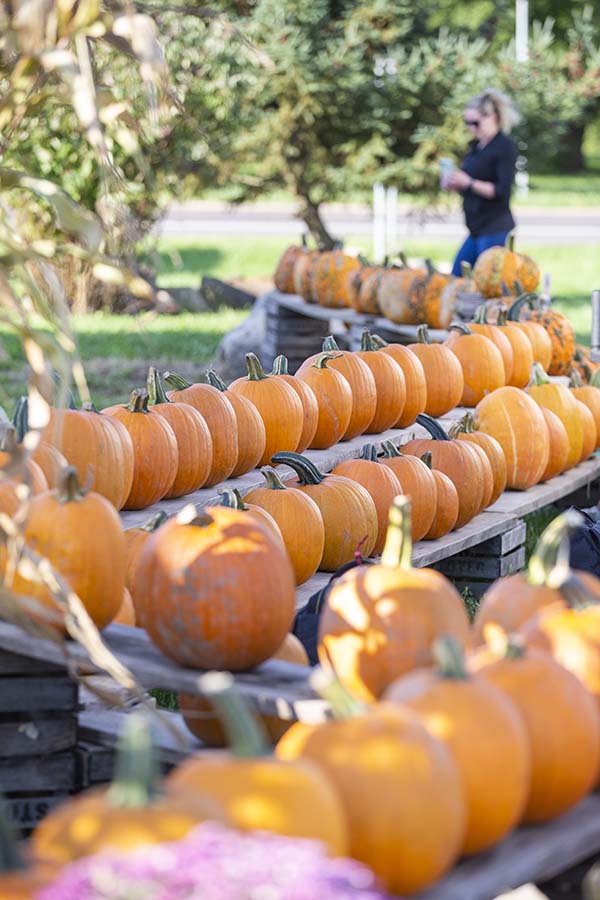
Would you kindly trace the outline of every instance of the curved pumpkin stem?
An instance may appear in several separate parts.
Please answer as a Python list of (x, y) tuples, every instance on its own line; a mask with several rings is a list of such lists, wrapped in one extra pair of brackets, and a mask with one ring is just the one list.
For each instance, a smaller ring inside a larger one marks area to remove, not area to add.
[(432, 455), (431, 451), (427, 451), (420, 456), (421, 460), (431, 471), (432, 467)]
[(12, 423), (14, 426), (18, 443), (22, 443), (25, 435), (29, 431), (28, 414), (28, 396), (21, 396), (17, 401), (14, 414), (13, 413)]
[(437, 674), (441, 677), (447, 679), (457, 679), (466, 680), (468, 677), (464, 662), (464, 649), (454, 636), (446, 635), (437, 639), (434, 643), (432, 649), (433, 656), (436, 664)]
[(208, 527), (214, 523), (214, 519), (206, 510), (198, 509), (194, 504), (190, 503), (185, 506), (176, 514), (175, 519), (179, 525), (190, 525), (198, 527)]
[(137, 413), (148, 413), (148, 407), (149, 395), (146, 389), (137, 388), (132, 391), (128, 404), (125, 406), (130, 412)]
[(435, 274), (436, 274), (437, 270), (436, 270), (432, 260), (429, 258), (425, 258), (424, 262), (428, 277), (430, 277)]
[(527, 572), (527, 580), (531, 585), (557, 587), (570, 575), (569, 554), (569, 533), (580, 527), (583, 521), (582, 516), (574, 510), (567, 510), (555, 518), (544, 530), (537, 543), (528, 565)]
[(81, 489), (77, 469), (73, 466), (65, 466), (59, 474), (57, 481), (57, 497), (60, 503), (74, 502), (80, 500), (84, 497), (85, 492)]
[(287, 465), (294, 470), (298, 477), (300, 485), (313, 485), (321, 483), (326, 477), (306, 456), (290, 451), (279, 451), (271, 457), (271, 462), (277, 464), (281, 463)]
[(392, 441), (388, 439), (382, 442), (383, 458), (391, 458), (398, 457), (402, 456), (400, 450), (396, 447)]
[(422, 413), (416, 416), (416, 422), (426, 429), (434, 440), (450, 440), (446, 432), (436, 419), (424, 413)]
[(239, 489), (235, 488), (231, 489), (229, 488), (222, 491), (220, 497), (220, 505), (230, 508), (245, 511), (249, 510), (247, 506), (244, 502)]
[(537, 295), (531, 291), (527, 293), (521, 293), (509, 308), (507, 314), (508, 321), (520, 321), (520, 315), (525, 305), (532, 309), (534, 308), (534, 301)]
[(452, 439), (457, 439), (461, 433), (472, 433), (476, 430), (474, 424), (474, 420), (471, 413), (466, 413), (462, 418), (454, 422), (450, 427), (448, 431), (448, 436)]
[(8, 806), (3, 796), (0, 796), (0, 873), (16, 872), (25, 870), (27, 867), (20, 851), (14, 827), (8, 817)]
[(140, 526), (140, 530), (142, 530), (151, 533), (157, 530), (170, 516), (165, 511), (161, 510), (149, 518), (144, 524)]
[(505, 241), (505, 248), (511, 252), (514, 252), (515, 231), (509, 232)]
[(506, 309), (500, 309), (497, 316), (497, 320), (496, 325), (502, 327), (507, 327), (507, 314), (508, 314)]
[(245, 356), (248, 374), (248, 379), (251, 381), (259, 381), (268, 378), (257, 355), (253, 353), (247, 353)]
[(570, 374), (570, 379), (569, 386), (572, 388), (576, 388), (583, 387), (584, 385), (583, 381), (579, 372), (577, 369), (573, 369)]
[(322, 352), (339, 353), (341, 352), (338, 344), (333, 336), (329, 335), (323, 340), (322, 347)]
[(185, 390), (193, 385), (185, 379), (185, 378), (177, 373), (169, 371), (163, 372), (163, 379), (175, 390)]
[(389, 343), (380, 336), (376, 334), (372, 334), (371, 339), (376, 348), (377, 349), (381, 349), (389, 346)]
[(198, 677), (198, 685), (203, 695), (211, 702), (217, 713), (228, 738), (231, 752), (235, 757), (254, 757), (266, 755), (270, 751), (265, 735), (240, 694), (230, 673), (213, 671)]
[(488, 310), (488, 304), (483, 303), (476, 308), (474, 316), (472, 322), (478, 324), (488, 324), (487, 320)]
[(221, 392), (227, 391), (227, 385), (213, 369), (209, 368), (206, 372), (206, 377), (208, 384), (214, 387)]
[(543, 368), (540, 363), (534, 362), (532, 365), (532, 369), (531, 378), (534, 385), (538, 386), (550, 383), (548, 376)]
[(368, 443), (363, 445), (359, 458), (367, 461), (378, 462), (377, 447), (372, 443)]
[(157, 369), (153, 367), (149, 367), (147, 379), (147, 389), (149, 398), (148, 405), (157, 405), (171, 402), (167, 396), (164, 387), (163, 381)]
[(366, 712), (368, 707), (352, 695), (337, 677), (333, 669), (318, 667), (312, 671), (309, 680), (311, 686), (317, 694), (329, 703), (334, 718), (338, 720), (349, 719)]
[(108, 805), (122, 807), (141, 808), (147, 805), (159, 792), (159, 782), (160, 776), (155, 753), (153, 749), (149, 724), (143, 715), (133, 713), (127, 717), (118, 744), (115, 775), (107, 793)]
[(17, 437), (17, 432), (14, 425), (10, 424), (6, 428), (4, 435), (0, 443), (0, 450), (4, 451), (11, 455), (17, 452), (20, 446)]
[(261, 473), (265, 479), (266, 485), (269, 489), (276, 490), (285, 490), (286, 486), (276, 470), (270, 467), (265, 467), (261, 469)]
[(383, 552), (381, 558), (381, 565), (388, 568), (400, 568), (404, 570), (412, 569), (412, 536), (411, 513), (411, 502), (409, 496), (399, 495), (394, 500), (389, 511), (389, 522)]
[(418, 327), (418, 342), (425, 344), (432, 344), (431, 338), (430, 338), (428, 326), (425, 324), (423, 324)]
[(448, 327), (448, 331), (454, 330), (458, 331), (464, 335), (469, 335), (473, 333), (466, 323), (456, 321), (451, 323)]
[(270, 374), (277, 375), (289, 375), (288, 362), (288, 358), (284, 355), (280, 355), (275, 358), (273, 365), (272, 373)]
[(374, 341), (370, 332), (367, 328), (364, 328), (362, 333), (361, 340), (361, 351), (376, 351), (380, 349)]
[(323, 352), (318, 354), (310, 366), (320, 369), (324, 369), (327, 367), (327, 363), (332, 359), (335, 359), (341, 357), (342, 353)]

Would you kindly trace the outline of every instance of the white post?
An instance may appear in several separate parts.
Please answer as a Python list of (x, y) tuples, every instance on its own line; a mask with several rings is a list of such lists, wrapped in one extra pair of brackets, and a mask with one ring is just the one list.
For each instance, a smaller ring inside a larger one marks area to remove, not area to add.
[(396, 252), (397, 234), (397, 206), (398, 192), (396, 187), (388, 187), (386, 191), (386, 216), (385, 229), (386, 247), (385, 253), (390, 254)]
[(593, 290), (591, 296), (592, 315), (591, 338), (591, 350), (597, 354), (600, 350), (600, 290)]
[(528, 57), (528, 22), (529, 14), (528, 5), (528, 0), (515, 0), (516, 4), (515, 11), (515, 48), (517, 61), (522, 62), (527, 61)]
[(386, 199), (384, 186), (380, 183), (373, 184), (373, 261), (377, 263), (382, 263), (385, 256), (386, 228)]

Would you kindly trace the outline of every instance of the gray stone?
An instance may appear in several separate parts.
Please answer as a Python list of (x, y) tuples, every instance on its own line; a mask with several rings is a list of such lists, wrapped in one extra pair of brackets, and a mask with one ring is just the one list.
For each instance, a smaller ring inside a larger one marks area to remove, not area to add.
[(270, 368), (274, 359), (266, 353), (266, 296), (257, 298), (248, 317), (237, 327), (224, 336), (216, 352), (214, 360), (214, 368), (227, 382), (246, 374), (245, 356), (246, 352), (253, 352), (258, 355), (265, 368)]

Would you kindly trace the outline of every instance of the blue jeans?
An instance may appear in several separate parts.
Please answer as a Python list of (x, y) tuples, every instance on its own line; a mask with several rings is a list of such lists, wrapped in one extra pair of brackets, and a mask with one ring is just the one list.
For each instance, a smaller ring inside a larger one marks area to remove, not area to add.
[(470, 235), (467, 237), (457, 254), (452, 269), (452, 274), (456, 276), (461, 276), (461, 262), (465, 261), (473, 265), (481, 253), (493, 246), (503, 246), (509, 232), (499, 232), (499, 233), (484, 235), (477, 237)]

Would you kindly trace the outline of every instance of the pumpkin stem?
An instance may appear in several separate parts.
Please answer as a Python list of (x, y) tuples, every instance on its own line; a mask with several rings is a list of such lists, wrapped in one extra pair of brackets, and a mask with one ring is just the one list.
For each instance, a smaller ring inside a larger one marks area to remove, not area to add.
[(271, 457), (271, 462), (275, 464), (285, 464), (292, 468), (298, 477), (299, 483), (301, 486), (319, 484), (324, 480), (325, 476), (306, 456), (290, 451), (279, 451)]
[(431, 344), (432, 342), (429, 334), (429, 330), (427, 324), (423, 324), (418, 327), (418, 342), (425, 344)]
[(57, 482), (57, 496), (60, 503), (76, 502), (84, 498), (84, 491), (81, 489), (77, 469), (73, 466), (65, 466), (60, 473)]
[(432, 455), (431, 451), (427, 451), (420, 456), (421, 460), (431, 471), (432, 467)]
[(387, 568), (400, 568), (404, 570), (412, 569), (412, 537), (411, 514), (411, 502), (409, 497), (405, 495), (399, 495), (394, 498), (389, 511), (389, 522), (383, 552), (381, 558), (381, 565)]
[(158, 785), (160, 776), (156, 758), (153, 748), (149, 724), (143, 715), (133, 713), (127, 717), (117, 745), (117, 753), (115, 775), (106, 795), (109, 805), (119, 807), (141, 808), (147, 806), (150, 800), (159, 793)]
[(174, 372), (167, 371), (163, 373), (163, 379), (175, 390), (183, 390), (193, 386), (184, 377)]
[(510, 252), (514, 252), (515, 234), (512, 230), (507, 236), (505, 243), (505, 248), (509, 250)]
[(341, 352), (338, 344), (333, 336), (329, 335), (323, 340), (322, 347), (322, 352), (339, 353)]
[(276, 470), (270, 467), (265, 467), (260, 470), (265, 480), (267, 487), (274, 490), (285, 490), (286, 486), (279, 475)]
[(200, 676), (197, 683), (203, 695), (208, 699), (215, 709), (228, 738), (232, 754), (237, 757), (254, 757), (266, 755), (269, 751), (265, 735), (243, 699), (235, 684), (233, 676), (228, 672), (213, 671)]
[(417, 414), (416, 422), (426, 429), (434, 440), (448, 440), (450, 439), (445, 431), (438, 421), (425, 413)]
[(238, 488), (234, 488), (232, 489), (226, 489), (221, 492), (220, 498), (220, 505), (230, 508), (245, 511), (249, 510), (245, 504)]
[(499, 310), (497, 317), (497, 321), (496, 323), (498, 326), (505, 327), (507, 326), (507, 317), (508, 313), (506, 309), (504, 308)]
[(556, 586), (570, 609), (577, 611), (581, 611), (592, 605), (595, 605), (597, 602), (581, 579), (571, 571), (570, 573), (559, 586)]
[(372, 336), (370, 332), (367, 328), (364, 328), (362, 333), (361, 342), (361, 351), (377, 351), (379, 348), (373, 340)]
[(459, 332), (464, 335), (469, 335), (473, 333), (466, 323), (455, 321), (448, 326), (448, 330), (455, 330)]
[(91, 401), (87, 401), (81, 404), (81, 409), (85, 411), (92, 412), (97, 414), (101, 414), (100, 411), (95, 404)]
[(334, 718), (338, 720), (348, 719), (366, 712), (368, 707), (352, 695), (340, 681), (333, 670), (317, 667), (312, 672), (309, 678), (310, 684), (317, 694), (329, 703)]
[(28, 396), (21, 396), (17, 401), (14, 414), (12, 420), (16, 433), (16, 438), (18, 443), (22, 443), (25, 435), (29, 431), (28, 414)]
[(570, 388), (579, 388), (584, 386), (584, 384), (580, 374), (577, 369), (572, 369), (570, 376)]
[(5, 873), (25, 870), (26, 866), (19, 848), (14, 828), (8, 817), (7, 810), (7, 804), (4, 797), (0, 797), (0, 873)]
[(600, 369), (597, 369), (590, 380), (590, 385), (597, 388), (600, 388)]
[(524, 306), (527, 305), (532, 309), (534, 306), (535, 293), (527, 292), (529, 293), (521, 293), (508, 309), (507, 317), (508, 321), (520, 321), (520, 315)]
[(394, 444), (391, 440), (384, 440), (381, 445), (383, 452), (383, 458), (389, 458), (399, 457), (402, 455), (400, 451)]
[(544, 530), (537, 543), (528, 565), (527, 574), (527, 580), (530, 585), (556, 587), (564, 581), (570, 573), (569, 556), (569, 533), (580, 527), (583, 521), (582, 516), (574, 510), (567, 510), (555, 518)]
[(167, 513), (161, 510), (149, 518), (139, 529), (151, 533), (157, 530), (169, 517)]
[(547, 375), (540, 363), (534, 362), (532, 365), (531, 379), (532, 379), (534, 385), (538, 386), (550, 383)]
[(169, 403), (171, 402), (167, 396), (164, 387), (163, 381), (157, 369), (153, 367), (149, 367), (146, 386), (148, 394), (148, 405), (155, 405)]
[(377, 349), (381, 349), (389, 346), (389, 343), (380, 336), (376, 334), (372, 334), (371, 337), (373, 343)]
[(130, 412), (139, 413), (148, 413), (148, 408), (149, 394), (145, 388), (137, 388), (132, 391), (128, 404), (125, 406)]
[(430, 258), (425, 258), (424, 262), (428, 277), (430, 277), (435, 274), (436, 274), (436, 270), (434, 264)]
[(474, 316), (472, 322), (478, 324), (487, 324), (487, 320), (488, 308), (487, 304), (483, 303), (476, 308)]
[(206, 370), (206, 375), (207, 383), (209, 384), (221, 392), (224, 392), (228, 389), (225, 383), (220, 377), (213, 369), (210, 368)]
[(399, 250), (397, 254), (396, 254), (401, 263), (402, 268), (407, 268), (409, 267), (408, 260), (407, 256), (403, 250)]
[(360, 455), (360, 459), (369, 461), (378, 462), (377, 450), (376, 446), (372, 443), (368, 443), (362, 446)]
[(7, 426), (3, 437), (0, 443), (0, 450), (4, 451), (11, 455), (17, 452), (19, 444), (17, 438), (17, 431), (12, 423)]
[(461, 274), (462, 278), (466, 280), (470, 280), (472, 276), (472, 267), (470, 263), (465, 260), (461, 261)]
[(318, 369), (324, 369), (327, 367), (327, 363), (332, 359), (339, 358), (343, 355), (341, 353), (323, 352), (318, 354), (311, 365)]
[(437, 674), (443, 678), (452, 679), (460, 679), (465, 680), (468, 678), (464, 663), (464, 652), (463, 648), (459, 642), (454, 636), (446, 635), (437, 639), (434, 643), (432, 649), (432, 653), (436, 664)]
[(505, 634), (504, 658), (509, 659), (520, 659), (525, 657), (527, 651), (525, 642), (522, 636), (514, 633)]
[(251, 381), (259, 381), (268, 378), (257, 355), (250, 352), (245, 355), (248, 374), (248, 379)]
[(272, 373), (270, 374), (277, 375), (289, 375), (288, 364), (288, 358), (284, 355), (280, 355), (275, 358), (273, 365)]
[(175, 518), (178, 524), (187, 525), (192, 525), (198, 527), (207, 527), (214, 523), (214, 520), (206, 510), (199, 510), (194, 504), (190, 503), (181, 509), (177, 514)]

